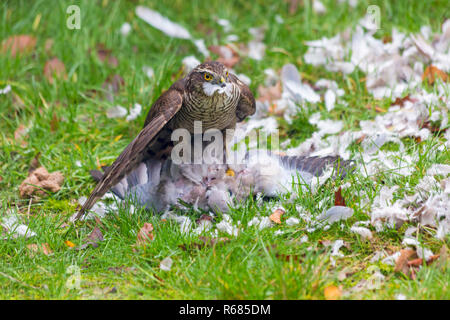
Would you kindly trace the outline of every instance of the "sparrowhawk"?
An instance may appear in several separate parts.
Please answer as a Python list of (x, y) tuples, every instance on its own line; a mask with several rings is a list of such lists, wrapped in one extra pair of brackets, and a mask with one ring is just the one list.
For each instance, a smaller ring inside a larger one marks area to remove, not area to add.
[(254, 96), (248, 87), (234, 75), (230, 73), (224, 65), (215, 61), (210, 61), (199, 65), (190, 72), (183, 78), (177, 81), (154, 102), (146, 118), (144, 127), (130, 144), (124, 149), (111, 166), (106, 169), (105, 173), (98, 182), (92, 193), (77, 214), (76, 219), (78, 219), (92, 207), (96, 201), (141, 163), (148, 159), (159, 159), (168, 155), (172, 146), (171, 135), (172, 131), (179, 128), (187, 129), (192, 134), (194, 130), (194, 121), (202, 121), (202, 132), (214, 128), (222, 131), (235, 128), (236, 123), (255, 113), (256, 107)]

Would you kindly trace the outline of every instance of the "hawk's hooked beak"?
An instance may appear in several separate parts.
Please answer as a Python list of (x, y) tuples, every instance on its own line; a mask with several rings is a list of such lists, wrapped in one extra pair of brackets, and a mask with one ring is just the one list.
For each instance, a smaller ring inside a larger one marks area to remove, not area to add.
[(221, 83), (221, 87), (225, 87), (226, 86), (224, 77), (221, 77), (220, 81)]

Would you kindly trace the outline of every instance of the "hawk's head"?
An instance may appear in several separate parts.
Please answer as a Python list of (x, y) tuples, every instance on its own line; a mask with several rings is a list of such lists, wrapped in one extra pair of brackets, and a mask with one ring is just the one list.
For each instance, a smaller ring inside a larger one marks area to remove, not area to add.
[(215, 61), (209, 61), (199, 65), (190, 72), (187, 77), (188, 78), (189, 86), (196, 91), (204, 94), (208, 96), (211, 96), (215, 94), (219, 94), (220, 95), (225, 94), (229, 96), (231, 92), (231, 85), (229, 81), (229, 73), (226, 67), (222, 63)]

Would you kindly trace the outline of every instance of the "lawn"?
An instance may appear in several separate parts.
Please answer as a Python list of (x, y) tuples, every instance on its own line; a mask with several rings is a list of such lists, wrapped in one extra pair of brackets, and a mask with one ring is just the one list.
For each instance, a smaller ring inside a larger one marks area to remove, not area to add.
[[(323, 78), (334, 80), (344, 92), (335, 108), (328, 111), (323, 100), (299, 109), (292, 122), (278, 117), (282, 142), (290, 138), (290, 146), (295, 147), (309, 138), (318, 129), (307, 120), (318, 111), (323, 119), (342, 120), (344, 131), (360, 130), (360, 121), (372, 121), (389, 109), (395, 98), (376, 99), (365, 87), (365, 74), (359, 70), (346, 74), (306, 63), (304, 57), (308, 47), (305, 42), (335, 35), (355, 26), (366, 13), (367, 7), (374, 4), (380, 8), (381, 27), (374, 36), (389, 42), (393, 27), (406, 34), (419, 32), (424, 25), (438, 33), (450, 12), (448, 1), (358, 1), (354, 8), (346, 2), (323, 0), (327, 12), (320, 14), (313, 9), (312, 1), (299, 1), (296, 9), (290, 1), (136, 1), (88, 0), (83, 1), (7, 0), (0, 3), (0, 38), (2, 42), (15, 35), (32, 35), (37, 41), (31, 48), (13, 56), (8, 52), (0, 52), (0, 90), (10, 85), (12, 91), (0, 94), (0, 219), (16, 210), (19, 220), (37, 234), (33, 237), (13, 237), (4, 232), (0, 241), (0, 299), (322, 299), (334, 297), (341, 299), (450, 299), (449, 233), (438, 239), (435, 228), (408, 221), (398, 228), (386, 227), (379, 231), (369, 223), (373, 237), (369, 240), (349, 229), (358, 221), (371, 221), (371, 204), (385, 187), (398, 186), (394, 201), (414, 194), (417, 186), (433, 164), (450, 165), (448, 123), (426, 139), (402, 136), (403, 154), (414, 158), (414, 170), (407, 175), (389, 171), (366, 175), (362, 164), (342, 181), (328, 181), (315, 192), (298, 191), (294, 201), (288, 195), (261, 204), (257, 199), (250, 199), (231, 209), (229, 215), (235, 226), (240, 225), (237, 237), (218, 230), (216, 236), (228, 239), (211, 244), (197, 234), (183, 231), (176, 221), (161, 218), (159, 213), (137, 208), (121, 207), (101, 220), (82, 221), (70, 226), (69, 219), (76, 211), (79, 197), (88, 196), (95, 185), (88, 171), (111, 163), (139, 132), (152, 102), (183, 73), (183, 58), (194, 55), (199, 61), (205, 58), (191, 41), (169, 37), (137, 17), (134, 10), (140, 5), (146, 6), (188, 29), (194, 39), (204, 39), (206, 46), (227, 44), (226, 36), (232, 33), (244, 44), (252, 39), (248, 29), (264, 26), (265, 55), (260, 61), (241, 55), (233, 70), (251, 79), (250, 87), (258, 100), (258, 86), (264, 86), (268, 67), (278, 72), (287, 63), (295, 64), (305, 82), (312, 84)], [(396, 270), (394, 265), (373, 258), (378, 251), (388, 256), (408, 247), (404, 242), (405, 230), (417, 226), (416, 240), (440, 258), (416, 267), (413, 275)], [(40, 164), (50, 172), (59, 171), (65, 176), (61, 189), (32, 201), (19, 197), (19, 188), (38, 154)], [(336, 188), (341, 186), (346, 205), (355, 211), (351, 218), (311, 231), (301, 212), (315, 217), (334, 205)], [(286, 209), (281, 223), (262, 229), (246, 226), (255, 216), (268, 217), (278, 205)], [(129, 109), (137, 103), (143, 106), (143, 112), (134, 120), (107, 117), (107, 109), (119, 105)], [(66, 10), (72, 3), (80, 8), (81, 24), (79, 29), (68, 29)], [(144, 245), (136, 245), (136, 238), (144, 222), (153, 224), (154, 240)], [(78, 250), (70, 245), (81, 246), (96, 225), (105, 237), (97, 245)], [(46, 63), (54, 57), (63, 63), (65, 70), (59, 77), (46, 71)], [(363, 152), (361, 144), (353, 143), (350, 159), (360, 159)], [(203, 213), (191, 208), (182, 214), (194, 221)], [(400, 150), (398, 143), (390, 142), (381, 147), (384, 152)], [(228, 20), (233, 30), (227, 33), (217, 22), (218, 18)], [(161, 269), (160, 264), (167, 256), (174, 261), (169, 271)], [(343, 240), (345, 244), (335, 256), (332, 248), (336, 240)], [(127, 21), (131, 27), (129, 34), (123, 35), (120, 28)], [(300, 218), (298, 224), (285, 224), (289, 217)], [(437, 92), (437, 86), (423, 84), (430, 93)], [(154, 74), (149, 77), (145, 68), (153, 68)], [(224, 220), (219, 213), (213, 224)], [(447, 178), (441, 174), (436, 178), (441, 182)]]

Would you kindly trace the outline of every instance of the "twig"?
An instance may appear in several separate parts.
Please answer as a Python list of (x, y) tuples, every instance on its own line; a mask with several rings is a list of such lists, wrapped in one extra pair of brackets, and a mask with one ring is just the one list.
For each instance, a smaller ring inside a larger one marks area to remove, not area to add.
[(21, 285), (32, 289), (39, 290), (40, 290), (40, 288), (32, 286), (13, 277), (0, 271), (0, 275), (1, 275), (5, 277), (14, 282), (21, 284)]

